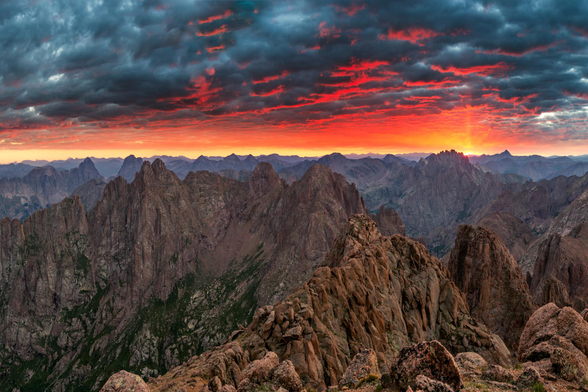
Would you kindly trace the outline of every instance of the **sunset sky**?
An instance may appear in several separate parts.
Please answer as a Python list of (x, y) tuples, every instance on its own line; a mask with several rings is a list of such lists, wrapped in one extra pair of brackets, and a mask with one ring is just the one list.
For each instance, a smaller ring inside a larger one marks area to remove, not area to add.
[(0, 2), (0, 160), (61, 159), (71, 156), (105, 156), (181, 154), (186, 156), (271, 153), (315, 155), (337, 151), (345, 153), (435, 151), (449, 148), (472, 153), (497, 153), (507, 148), (515, 154), (588, 154), (588, 1), (437, 1), (213, 1), (103, 0), (99, 1), (25, 0)]

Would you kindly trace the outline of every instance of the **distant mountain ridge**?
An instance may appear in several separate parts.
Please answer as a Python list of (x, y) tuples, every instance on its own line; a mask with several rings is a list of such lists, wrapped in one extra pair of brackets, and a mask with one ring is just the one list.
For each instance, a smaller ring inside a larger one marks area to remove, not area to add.
[[(548, 196), (553, 192), (560, 192), (559, 187), (577, 180), (565, 180), (570, 177), (555, 178), (547, 183), (532, 181), (522, 175), (508, 170), (509, 166), (515, 165), (520, 173), (529, 176), (549, 175), (541, 168), (550, 162), (554, 164), (572, 163), (572, 167), (580, 167), (584, 163), (574, 161), (567, 157), (514, 156), (507, 150), (500, 154), (468, 157), (453, 151), (430, 154), (416, 162), (389, 154), (379, 158), (366, 157), (351, 159), (340, 153), (333, 153), (317, 159), (307, 159), (296, 156), (264, 155), (256, 157), (251, 155), (241, 156), (234, 154), (224, 157), (200, 157), (194, 160), (183, 157), (161, 156), (161, 161), (182, 180), (191, 173), (201, 171), (213, 172), (244, 182), (260, 162), (269, 162), (276, 172), (289, 183), (299, 180), (313, 164), (319, 163), (326, 165), (333, 171), (344, 175), (347, 180), (356, 184), (365, 200), (368, 210), (376, 212), (382, 205), (397, 211), (406, 223), (406, 230), (409, 235), (425, 239), (430, 250), (436, 255), (441, 256), (449, 251), (457, 225), (461, 223), (475, 224), (487, 214), (506, 212), (521, 220), (537, 234), (541, 234), (551, 224), (549, 214), (555, 214), (557, 210), (548, 199), (559, 196)], [(131, 182), (144, 161), (154, 161), (154, 157), (141, 158), (131, 155), (122, 162), (116, 174)], [(536, 198), (525, 206), (518, 203), (519, 193), (524, 200), (525, 195), (536, 194), (538, 189), (546, 189), (547, 198), (542, 201)], [(504, 202), (510, 195), (518, 199), (508, 206)], [(96, 201), (86, 202), (90, 198), (84, 197), (85, 206), (91, 207)], [(544, 208), (544, 212), (536, 210), (529, 213), (528, 208)], [(83, 190), (87, 194), (92, 187), (88, 186)], [(526, 250), (519, 246), (518, 255)], [(564, 207), (573, 200), (562, 203)]]
[(61, 201), (72, 194), (78, 187), (93, 179), (102, 178), (91, 159), (87, 158), (78, 165), (78, 167), (68, 170), (57, 171), (53, 166), (35, 167), (24, 177), (0, 178), (0, 216), (23, 219), (30, 215), (35, 211)]
[(576, 169), (572, 169), (573, 174), (581, 176), (588, 172), (588, 167), (582, 172), (584, 166), (577, 166), (577, 160), (578, 159), (588, 160), (578, 156), (575, 160), (570, 157), (563, 157), (559, 156), (551, 157), (544, 157), (539, 155), (521, 156), (514, 156), (507, 150), (499, 154), (491, 155), (470, 156), (470, 162), (477, 164), (483, 165), (502, 174), (514, 173), (535, 181), (553, 178), (559, 175), (564, 175), (570, 167), (576, 166)]

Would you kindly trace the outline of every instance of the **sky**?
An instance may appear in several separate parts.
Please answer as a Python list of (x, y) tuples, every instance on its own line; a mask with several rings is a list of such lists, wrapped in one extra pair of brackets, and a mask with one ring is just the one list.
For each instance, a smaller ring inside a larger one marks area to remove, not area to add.
[(185, 156), (271, 153), (315, 155), (338, 151), (343, 153), (437, 151), (450, 148), (469, 153), (497, 153), (507, 148), (515, 154), (576, 155), (588, 153), (588, 1), (487, 1), (389, 0), (223, 1), (14, 0), (0, 2), (0, 162), (27, 159), (61, 159), (71, 156), (109, 156), (175, 154)]

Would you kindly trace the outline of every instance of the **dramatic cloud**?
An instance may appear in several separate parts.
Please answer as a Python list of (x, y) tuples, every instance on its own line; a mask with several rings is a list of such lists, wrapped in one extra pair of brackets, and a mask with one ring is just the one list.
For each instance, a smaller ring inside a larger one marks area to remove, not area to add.
[(435, 1), (408, 2), (335, 0), (331, 1), (140, 1), (96, 0), (78, 2), (65, 0), (23, 1), (0, 2), (0, 148), (95, 148), (115, 149), (139, 144), (153, 148), (204, 148), (213, 144), (228, 149), (266, 146), (268, 150), (351, 149), (386, 150), (454, 148), (480, 150), (516, 145), (544, 149), (588, 145), (588, 3), (577, 1)]

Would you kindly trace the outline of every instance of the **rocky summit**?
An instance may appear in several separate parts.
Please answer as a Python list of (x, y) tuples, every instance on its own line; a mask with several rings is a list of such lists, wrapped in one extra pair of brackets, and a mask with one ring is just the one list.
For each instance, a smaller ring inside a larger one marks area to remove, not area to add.
[(406, 347), (417, 343), (436, 339), (451, 352), (476, 351), (490, 363), (510, 365), (510, 353), (500, 338), (471, 317), (464, 296), (450, 279), (448, 270), (419, 243), (398, 235), (387, 237), (381, 235), (373, 221), (364, 215), (357, 215), (352, 217), (336, 239), (322, 266), (315, 271), (311, 279), (283, 300), (257, 310), (251, 323), (244, 329), (235, 331), (223, 345), (190, 360), (163, 376), (150, 381), (150, 388), (155, 391), (189, 389), (187, 385), (205, 385), (206, 381), (217, 376), (223, 384), (228, 384), (240, 390), (244, 379), (243, 371), (251, 362), (264, 358), (270, 351), (276, 353), (279, 359), (291, 361), (304, 386), (320, 390), (347, 382), (346, 370), (356, 354), (366, 355), (364, 349), (373, 349), (381, 373), (388, 373), (395, 357)]
[[(587, 374), (586, 348), (588, 323), (572, 309), (549, 304), (535, 311), (524, 327), (514, 359), (522, 362), (512, 366), (510, 353), (501, 340), (471, 318), (465, 299), (448, 277), (448, 271), (418, 243), (398, 235), (386, 237), (379, 233), (374, 222), (367, 216), (355, 215), (337, 238), (322, 267), (318, 268), (310, 280), (282, 301), (260, 308), (249, 325), (232, 333), (225, 343), (189, 360), (160, 377), (150, 379), (147, 386), (151, 392), (175, 391), (196, 392), (267, 392), (332, 391), (390, 392), (523, 391), (562, 391), (583, 390)], [(423, 308), (417, 293), (423, 294), (430, 300)], [(109, 383), (124, 377), (125, 373), (113, 375)], [(415, 282), (414, 286), (404, 286), (402, 282)], [(483, 229), (481, 235), (488, 239), (488, 231)], [(465, 231), (477, 229), (465, 227)]]
[(7, 219), (0, 221), (1, 308), (0, 313), (0, 390), (98, 390), (112, 373), (124, 368), (146, 378), (156, 376), (196, 354), (221, 342), (242, 323), (252, 322), (257, 307), (283, 299), (295, 286), (303, 284), (323, 261), (332, 243), (351, 215), (367, 212), (358, 191), (341, 176), (320, 165), (312, 166), (301, 179), (291, 185), (286, 184), (267, 163), (260, 163), (244, 183), (207, 172), (190, 173), (183, 182), (159, 160), (144, 163), (130, 184), (119, 176), (105, 186), (102, 197), (91, 211), (86, 212), (78, 195), (37, 212), (23, 222)]

